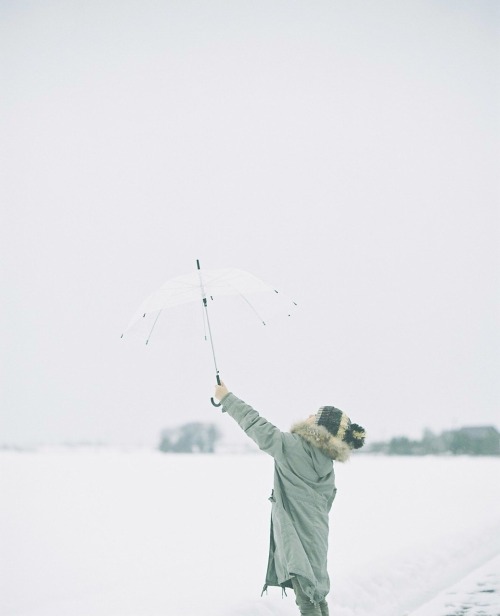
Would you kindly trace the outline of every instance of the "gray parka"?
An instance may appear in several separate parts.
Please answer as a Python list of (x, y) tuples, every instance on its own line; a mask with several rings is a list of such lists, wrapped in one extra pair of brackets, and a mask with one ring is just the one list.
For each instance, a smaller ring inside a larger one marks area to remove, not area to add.
[(333, 460), (345, 461), (349, 457), (350, 449), (344, 442), (330, 434), (324, 427), (301, 422), (293, 425), (290, 432), (283, 432), (262, 417), (253, 408), (229, 392), (222, 400), (223, 410), (233, 417), (250, 438), (255, 441), (259, 448), (273, 457), (275, 461), (274, 488), (270, 499), (272, 503), (270, 549), (264, 590), (269, 586), (292, 587), (291, 577), (296, 577), (304, 593), (315, 603), (319, 603), (329, 593), (330, 585), (327, 569), (327, 560), (329, 525), (329, 513), (336, 493)]

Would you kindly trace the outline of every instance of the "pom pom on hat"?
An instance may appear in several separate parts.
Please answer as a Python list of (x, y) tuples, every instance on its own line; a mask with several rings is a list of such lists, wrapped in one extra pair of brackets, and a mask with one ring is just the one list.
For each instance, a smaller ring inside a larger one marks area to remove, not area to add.
[(326, 428), (333, 436), (338, 438), (346, 443), (353, 449), (358, 449), (363, 446), (366, 434), (365, 430), (357, 424), (352, 423), (348, 416), (339, 409), (332, 406), (324, 406), (319, 409), (316, 415), (315, 423)]

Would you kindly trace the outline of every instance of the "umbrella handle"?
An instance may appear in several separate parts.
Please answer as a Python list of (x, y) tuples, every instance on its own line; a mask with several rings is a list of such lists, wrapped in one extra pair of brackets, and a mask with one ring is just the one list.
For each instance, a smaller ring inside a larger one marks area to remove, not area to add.
[[(216, 402), (215, 401), (213, 397), (211, 397), (211, 402), (214, 407), (219, 407), (223, 404), (219, 402), (218, 403)], [(217, 384), (220, 385), (221, 385), (220, 376), (219, 378), (219, 374), (217, 371), (216, 376)]]

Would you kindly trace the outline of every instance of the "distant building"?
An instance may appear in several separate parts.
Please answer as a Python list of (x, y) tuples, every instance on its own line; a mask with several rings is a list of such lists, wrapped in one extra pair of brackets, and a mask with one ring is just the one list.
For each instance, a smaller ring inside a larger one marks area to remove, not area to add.
[(446, 440), (449, 449), (453, 454), (488, 455), (500, 455), (500, 434), (494, 426), (471, 426), (452, 431), (442, 434)]
[(405, 436), (394, 437), (388, 442), (380, 442), (370, 443), (362, 452), (366, 453), (377, 453), (389, 455), (441, 455), (445, 454), (462, 455), (487, 455), (500, 456), (500, 432), (493, 426), (472, 426), (443, 432), (438, 436), (426, 429), (421, 440), (411, 440)]

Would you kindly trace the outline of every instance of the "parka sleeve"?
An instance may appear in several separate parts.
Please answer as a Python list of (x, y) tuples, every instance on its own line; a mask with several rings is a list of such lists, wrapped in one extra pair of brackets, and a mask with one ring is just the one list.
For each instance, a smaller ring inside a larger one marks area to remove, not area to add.
[(283, 454), (284, 442), (284, 433), (271, 423), (259, 415), (257, 411), (230, 392), (222, 399), (223, 411), (228, 413), (240, 426), (245, 432), (258, 446), (262, 450), (278, 460)]

